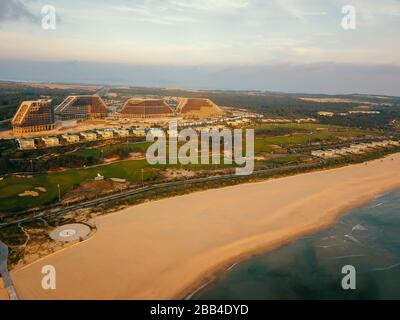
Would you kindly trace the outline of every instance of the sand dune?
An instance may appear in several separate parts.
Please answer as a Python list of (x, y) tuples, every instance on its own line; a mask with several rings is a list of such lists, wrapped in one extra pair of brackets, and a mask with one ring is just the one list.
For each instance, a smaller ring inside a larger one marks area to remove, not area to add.
[[(99, 231), (90, 240), (55, 254), (12, 273), (19, 297), (23, 299), (166, 299), (183, 297), (208, 281), (219, 270), (225, 269), (237, 261), (255, 253), (269, 250), (305, 234), (324, 228), (335, 222), (341, 213), (370, 200), (381, 193), (400, 187), (400, 153), (381, 160), (335, 169), (298, 175), (257, 183), (240, 185), (216, 190), (210, 190), (135, 206), (114, 214), (94, 219)], [(45, 292), (41, 287), (41, 267), (51, 264), (57, 269), (57, 290)]]

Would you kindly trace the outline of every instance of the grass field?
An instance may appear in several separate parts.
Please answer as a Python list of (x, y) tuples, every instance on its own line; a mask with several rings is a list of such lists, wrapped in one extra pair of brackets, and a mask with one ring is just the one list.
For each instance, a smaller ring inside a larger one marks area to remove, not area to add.
[(284, 131), (289, 132), (293, 132), (301, 130), (304, 131), (306, 130), (309, 131), (321, 129), (321, 128), (332, 129), (336, 128), (335, 126), (313, 123), (281, 123), (283, 124), (275, 123), (267, 124), (269, 123), (266, 124), (259, 125), (250, 127), (254, 129), (255, 129), (255, 133), (258, 134), (271, 133), (275, 133), (279, 134), (279, 133)]
[[(53, 202), (58, 199), (58, 193), (57, 184), (60, 184), (61, 194), (64, 194), (69, 191), (82, 182), (86, 180), (94, 179), (98, 173), (108, 178), (117, 178), (126, 179), (135, 182), (141, 181), (141, 169), (148, 166), (146, 160), (133, 160), (131, 161), (125, 161), (112, 164), (94, 167), (86, 169), (73, 169), (58, 173), (52, 173), (36, 175), (31, 178), (10, 178), (0, 181), (0, 210), (5, 211), (17, 211)], [(17, 195), (27, 190), (32, 190), (36, 187), (44, 187), (48, 191), (44, 193), (40, 192), (40, 197), (20, 197)], [(144, 173), (144, 180), (150, 180), (158, 173), (150, 171)]]
[(268, 136), (262, 138), (262, 144), (267, 145), (277, 145), (281, 147), (286, 147), (300, 145), (306, 145), (313, 142), (323, 141), (326, 142), (338, 141), (342, 138), (347, 138), (369, 136), (373, 136), (379, 133), (374, 131), (369, 131), (358, 129), (349, 129), (345, 130), (341, 129), (336, 131), (332, 130), (320, 131), (313, 131), (309, 134), (304, 133), (294, 134), (281, 135), (277, 136)]

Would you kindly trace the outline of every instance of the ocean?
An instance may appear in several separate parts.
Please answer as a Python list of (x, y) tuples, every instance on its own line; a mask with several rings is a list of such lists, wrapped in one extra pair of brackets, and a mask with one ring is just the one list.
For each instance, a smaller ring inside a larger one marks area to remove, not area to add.
[[(309, 299), (400, 299), (400, 189), (378, 197), (366, 205), (352, 210), (347, 214), (335, 225), (324, 231), (301, 238), (283, 247), (268, 253), (254, 257), (239, 263), (195, 294), (192, 298), (197, 300), (208, 299), (242, 300), (249, 299), (286, 299), (290, 300)], [(342, 280), (347, 275), (342, 273), (342, 268), (347, 265), (355, 267), (354, 289), (345, 290), (342, 286)]]

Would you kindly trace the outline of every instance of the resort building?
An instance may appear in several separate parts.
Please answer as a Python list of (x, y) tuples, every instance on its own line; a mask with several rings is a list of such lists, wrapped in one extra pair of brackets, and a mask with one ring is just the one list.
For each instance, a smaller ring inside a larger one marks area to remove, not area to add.
[(144, 118), (167, 117), (175, 115), (172, 109), (164, 100), (160, 99), (140, 99), (134, 98), (128, 100), (123, 107), (121, 114), (121, 118)]
[(358, 154), (365, 153), (373, 151), (377, 148), (389, 148), (395, 146), (400, 146), (400, 142), (393, 140), (386, 140), (382, 141), (367, 143), (353, 144), (349, 147), (345, 147), (336, 149), (326, 150), (316, 150), (311, 152), (312, 155), (318, 157), (327, 159), (328, 158), (332, 158), (354, 154)]
[(81, 140), (86, 141), (96, 141), (98, 138), (96, 133), (94, 132), (82, 132), (79, 134), (81, 138)]
[(289, 119), (271, 119), (267, 118), (269, 119), (262, 119), (262, 122), (265, 123), (290, 123), (293, 121)]
[(115, 138), (116, 137), (121, 137), (119, 138), (128, 137), (130, 134), (129, 130), (125, 129), (116, 129), (114, 130), (113, 130)]
[(132, 131), (132, 135), (138, 137), (145, 137), (146, 135), (146, 129), (142, 128), (133, 128)]
[(347, 112), (350, 114), (354, 114), (371, 115), (379, 115), (380, 113), (380, 111), (372, 111), (358, 110), (355, 110)]
[(223, 112), (221, 108), (219, 107), (209, 99), (187, 98), (182, 98), (177, 108), (177, 114), (185, 116), (198, 116), (202, 117), (213, 116), (222, 116), (224, 112)]
[(80, 138), (79, 135), (75, 134), (64, 134), (66, 135), (61, 135), (60, 140), (65, 144), (73, 144), (78, 143), (80, 142)]
[(249, 119), (236, 119), (238, 120), (228, 121), (226, 122), (228, 126), (229, 125), (235, 127), (239, 127), (247, 124), (251, 122)]
[(25, 150), (34, 149), (36, 148), (34, 139), (19, 139), (17, 140), (19, 147), (20, 150)]
[(102, 139), (112, 139), (114, 136), (112, 131), (108, 130), (97, 130), (96, 132), (99, 138)]
[(23, 133), (27, 133), (45, 131), (54, 129), (54, 113), (51, 104), (51, 100), (45, 100), (41, 100), (31, 101), (26, 101), (22, 102), (20, 106), (12, 120), (13, 131), (20, 134)]
[(328, 117), (333, 117), (334, 115), (334, 113), (332, 112), (321, 111), (319, 112), (318, 113), (319, 116)]
[(298, 123), (310, 123), (317, 122), (317, 119), (313, 118), (301, 118), (299, 119), (295, 119), (295, 122)]
[(41, 137), (39, 141), (40, 145), (44, 147), (52, 147), (59, 146), (60, 144), (59, 138), (55, 137)]
[(64, 121), (74, 119), (86, 119), (105, 118), (107, 115), (107, 106), (100, 97), (95, 95), (87, 96), (82, 95), (80, 96), (70, 96), (65, 99), (62, 103), (55, 108), (55, 114), (57, 118)]

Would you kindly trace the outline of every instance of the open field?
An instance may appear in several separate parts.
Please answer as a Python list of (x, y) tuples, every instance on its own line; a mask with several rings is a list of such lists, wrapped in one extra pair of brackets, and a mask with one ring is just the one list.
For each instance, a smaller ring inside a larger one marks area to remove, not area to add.
[[(212, 278), (215, 273), (250, 255), (275, 248), (303, 235), (326, 227), (334, 223), (343, 212), (389, 190), (400, 187), (400, 154), (395, 154), (382, 159), (335, 169), (303, 174), (262, 182), (206, 191), (179, 197), (157, 201), (125, 209), (117, 213), (94, 219), (98, 232), (89, 240), (54, 254), (11, 273), (19, 296), (23, 299), (169, 299), (185, 296)], [(41, 268), (45, 265), (54, 265), (58, 271), (57, 290), (45, 291), (41, 288)]]

